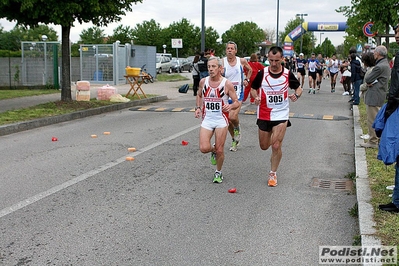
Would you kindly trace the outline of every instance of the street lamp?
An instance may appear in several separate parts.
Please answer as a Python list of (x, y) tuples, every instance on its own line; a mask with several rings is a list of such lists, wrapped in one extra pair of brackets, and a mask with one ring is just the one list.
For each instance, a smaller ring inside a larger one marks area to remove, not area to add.
[(301, 19), (301, 38), (300, 49), (300, 53), (302, 53), (303, 39), (303, 27), (302, 25), (304, 21), (303, 17), (306, 16), (308, 16), (308, 14), (296, 14), (296, 17), (300, 17)]
[(320, 33), (320, 46), (321, 48), (322, 40), (321, 39), (321, 35), (325, 34), (324, 33)]
[(166, 51), (166, 45), (165, 44), (161, 47), (163, 47), (163, 52), (165, 55)]
[(277, 23), (276, 38), (276, 46), (279, 46), (279, 0), (277, 0)]
[(46, 35), (42, 35), (41, 38), (42, 36), (42, 40), (44, 43), (44, 68), (43, 81), (43, 85), (46, 85), (47, 81), (47, 47), (46, 42), (48, 38)]

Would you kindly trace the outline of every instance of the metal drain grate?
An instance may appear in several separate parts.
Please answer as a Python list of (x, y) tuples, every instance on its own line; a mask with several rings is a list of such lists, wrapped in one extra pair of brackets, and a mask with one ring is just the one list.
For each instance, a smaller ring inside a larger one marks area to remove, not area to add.
[(329, 189), (339, 191), (351, 191), (353, 188), (353, 184), (352, 180), (344, 179), (327, 179), (313, 178), (312, 180), (311, 187), (326, 189)]

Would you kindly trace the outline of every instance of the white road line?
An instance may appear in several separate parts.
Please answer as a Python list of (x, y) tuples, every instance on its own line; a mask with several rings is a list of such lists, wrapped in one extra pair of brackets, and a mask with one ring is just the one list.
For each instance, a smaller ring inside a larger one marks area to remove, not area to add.
[[(64, 183), (51, 188), (48, 190), (37, 194), (31, 197), (21, 201), (9, 207), (5, 208), (0, 211), (0, 218), (12, 213), (38, 201), (46, 197), (56, 193), (62, 190), (80, 182), (86, 180), (86, 179), (104, 171), (121, 163), (126, 161), (126, 155), (116, 160), (105, 164), (95, 169), (81, 175)], [(170, 136), (150, 145), (139, 150), (134, 153), (135, 156), (137, 156), (152, 149), (176, 138), (192, 131), (200, 127), (200, 125), (197, 125)]]

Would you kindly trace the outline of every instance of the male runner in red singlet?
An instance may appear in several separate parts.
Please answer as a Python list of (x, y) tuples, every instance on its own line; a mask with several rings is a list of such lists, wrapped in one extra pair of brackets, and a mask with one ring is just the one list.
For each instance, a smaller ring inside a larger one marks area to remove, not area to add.
[[(257, 115), (257, 122), (260, 148), (265, 151), (271, 146), (272, 150), (271, 161), (271, 170), (268, 177), (268, 186), (274, 187), (277, 186), (277, 177), (276, 172), (282, 157), (282, 152), (281, 147), (287, 127), (291, 125), (289, 120), (289, 99), (295, 103), (303, 92), (299, 82), (293, 73), (280, 65), (283, 58), (283, 50), (279, 47), (275, 46), (270, 48), (268, 55), (270, 66), (258, 72), (258, 73), (252, 85), (251, 94), (255, 98), (255, 102), (258, 106)], [(294, 89), (295, 93), (289, 94), (289, 88)]]
[[(240, 106), (232, 83), (222, 76), (223, 68), (222, 60), (217, 57), (210, 57), (208, 60), (208, 68), (209, 76), (205, 78), (201, 79), (198, 92), (197, 93), (195, 113), (195, 117), (203, 119), (201, 124), (199, 142), (200, 151), (203, 153), (211, 152), (211, 163), (217, 167), (213, 178), (213, 183), (221, 183), (223, 179), (223, 176), (221, 171), (224, 160), (224, 146), (228, 130), (229, 120), (229, 111), (236, 109)], [(211, 146), (211, 139), (214, 133), (215, 135), (215, 144)], [(229, 105), (229, 97), (233, 101)]]

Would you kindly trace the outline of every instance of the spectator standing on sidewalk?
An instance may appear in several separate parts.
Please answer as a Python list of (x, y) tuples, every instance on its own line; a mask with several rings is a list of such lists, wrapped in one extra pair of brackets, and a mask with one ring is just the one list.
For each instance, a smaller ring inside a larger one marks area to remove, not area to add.
[[(378, 156), (381, 156), (381, 152), (384, 150), (391, 149), (392, 154), (397, 157), (392, 159), (396, 159), (395, 172), (395, 186), (393, 191), (392, 202), (385, 204), (379, 205), (379, 209), (385, 211), (397, 213), (399, 212), (399, 153), (399, 126), (398, 128), (399, 120), (399, 112), (398, 108), (399, 104), (399, 52), (397, 52), (395, 58), (391, 73), (391, 80), (388, 95), (388, 102), (385, 109), (384, 114), (383, 120), (385, 123), (381, 137), (379, 152)], [(399, 44), (399, 24), (393, 28), (395, 33), (395, 39), (397, 44)], [(391, 135), (389, 145), (383, 146), (388, 140), (388, 131)]]
[[(250, 58), (248, 62), (248, 63), (252, 70), (252, 73), (249, 79), (249, 82), (245, 88), (244, 93), (244, 97), (243, 102), (245, 102), (248, 97), (250, 93), (252, 83), (257, 74), (259, 70), (263, 69), (264, 67), (259, 61), (258, 63), (257, 55), (254, 53), (252, 53)], [(254, 103), (254, 99), (251, 94), (250, 97), (250, 103), (252, 104)]]
[(196, 96), (197, 94), (198, 89), (200, 80), (200, 73), (198, 67), (199, 55), (196, 55), (193, 60), (192, 72), (193, 82), (193, 95)]
[(359, 105), (360, 99), (360, 86), (363, 80), (361, 76), (360, 77), (360, 72), (362, 71), (361, 67), (361, 63), (356, 59), (356, 55), (355, 53), (351, 53), (350, 57), (351, 59), (350, 63), (351, 71), (351, 79), (353, 90), (353, 95), (351, 99), (348, 101), (353, 105)]
[(344, 60), (340, 67), (341, 77), (341, 82), (343, 85), (344, 91), (342, 95), (348, 95), (350, 94), (351, 86), (351, 73), (349, 70), (349, 63), (345, 60)]
[(206, 48), (205, 51), (200, 54), (200, 57), (198, 63), (198, 69), (200, 73), (200, 79), (201, 79), (208, 76), (209, 75), (208, 70), (207, 62), (209, 57), (210, 57), (210, 49)]
[[(375, 60), (375, 65), (370, 72), (366, 72), (364, 79), (364, 84), (366, 84), (367, 89), (364, 94), (364, 102), (366, 105), (367, 120), (369, 139), (367, 143), (361, 143), (360, 146), (367, 148), (378, 148), (378, 138), (372, 126), (377, 114), (381, 107), (384, 103), (386, 98), (386, 94), (388, 90), (388, 83), (390, 75), (391, 70), (387, 58), (387, 51), (386, 47), (381, 45), (376, 47), (373, 56)], [(365, 65), (369, 64), (366, 61)]]

